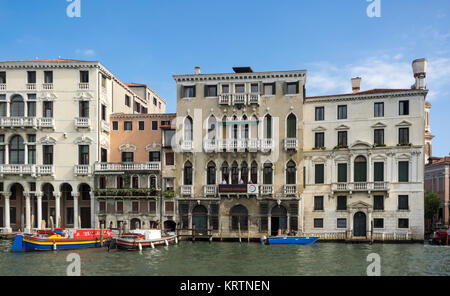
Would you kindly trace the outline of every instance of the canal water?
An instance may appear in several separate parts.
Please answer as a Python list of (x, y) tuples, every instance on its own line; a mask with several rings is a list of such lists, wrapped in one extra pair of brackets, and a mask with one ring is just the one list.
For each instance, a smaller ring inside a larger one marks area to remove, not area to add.
[[(141, 252), (114, 252), (108, 253), (106, 249), (87, 249), (74, 251), (81, 256), (81, 275), (121, 275), (125, 276), (140, 275), (174, 275), (206, 276), (219, 275), (224, 276), (271, 275), (276, 276), (291, 275), (325, 275), (364, 276), (368, 267), (367, 256), (372, 253), (380, 254), (381, 261), (381, 275), (433, 275), (450, 276), (450, 247), (415, 244), (372, 244), (317, 243), (305, 246), (270, 246), (254, 243), (212, 242), (190, 242), (184, 241), (174, 246), (145, 249)], [(66, 262), (66, 257), (73, 251), (63, 251), (16, 253), (10, 253), (11, 241), (0, 240), (0, 276), (11, 275), (65, 275), (70, 262)]]

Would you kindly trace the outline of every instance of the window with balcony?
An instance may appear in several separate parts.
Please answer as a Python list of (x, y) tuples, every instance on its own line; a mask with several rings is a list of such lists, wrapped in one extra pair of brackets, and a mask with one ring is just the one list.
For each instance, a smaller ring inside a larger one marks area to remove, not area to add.
[(337, 228), (347, 228), (347, 219), (345, 218), (337, 218)]
[(374, 228), (380, 229), (384, 228), (384, 219), (382, 218), (374, 218)]
[(9, 144), (9, 163), (12, 164), (24, 164), (25, 162), (24, 158), (25, 154), (25, 146), (24, 141), (22, 137), (18, 135), (14, 135), (16, 136), (11, 137)]
[(44, 71), (44, 83), (49, 84), (53, 83), (53, 71)]
[(315, 164), (315, 184), (324, 184), (324, 164)]
[(326, 135), (322, 132), (316, 132), (315, 135), (315, 148), (317, 149), (325, 147), (324, 142), (324, 135)]
[(138, 189), (139, 187), (139, 176), (135, 175), (133, 176), (132, 176), (131, 180), (132, 188), (134, 189)]
[(43, 164), (46, 165), (53, 165), (53, 145), (44, 145), (42, 146), (43, 152)]
[(231, 169), (231, 184), (238, 184), (239, 182), (239, 169), (238, 165), (236, 161), (235, 160), (232, 164)]
[(345, 163), (339, 163), (338, 166), (338, 182), (341, 183), (346, 183), (347, 181), (347, 168), (349, 166)]
[(226, 161), (222, 164), (221, 169), (222, 179), (221, 184), (229, 184), (229, 178), (230, 174), (229, 167), (228, 163)]
[(235, 93), (245, 93), (245, 85), (243, 84), (236, 84), (235, 87)]
[(46, 118), (52, 118), (53, 116), (53, 102), (46, 101), (44, 102), (43, 103), (43, 117)]
[(27, 147), (28, 153), (28, 164), (36, 164), (36, 135), (27, 135), (28, 139), (28, 143)]
[(398, 181), (401, 182), (409, 182), (409, 162), (407, 161), (399, 161), (398, 164)]
[(339, 211), (343, 211), (347, 210), (347, 196), (338, 196), (337, 199), (337, 210)]
[(217, 85), (205, 85), (205, 97), (216, 97), (217, 95)]
[(24, 101), (21, 95), (14, 95), (16, 96), (12, 97), (10, 104), (10, 116), (15, 117), (21, 117), (25, 116), (24, 113)]
[(273, 183), (273, 164), (271, 163), (265, 163), (263, 169), (263, 184), (272, 185)]
[(0, 164), (5, 164), (5, 150), (4, 135), (0, 135)]
[(315, 120), (318, 121), (323, 121), (324, 119), (324, 107), (316, 107), (315, 110)]
[(409, 196), (407, 195), (399, 195), (398, 198), (398, 210), (409, 210)]
[(341, 120), (342, 119), (347, 119), (347, 105), (340, 105), (339, 104), (338, 109), (337, 119)]
[(383, 211), (384, 209), (384, 196), (380, 195), (375, 195), (374, 197), (374, 201), (373, 208), (374, 210)]
[(189, 161), (188, 161), (184, 164), (183, 175), (183, 185), (193, 185), (193, 170), (192, 163)]
[(149, 162), (160, 162), (161, 160), (160, 151), (149, 151)]
[(78, 146), (79, 154), (79, 165), (89, 165), (89, 145), (80, 145)]
[(36, 102), (34, 101), (28, 101), (27, 104), (27, 116), (30, 117), (36, 117)]
[(374, 132), (374, 144), (377, 145), (384, 145), (384, 129), (375, 129)]
[(354, 165), (354, 182), (367, 182), (367, 161), (365, 157), (363, 156), (359, 156), (355, 158)]
[(374, 181), (377, 182), (383, 182), (384, 180), (384, 162), (375, 162), (374, 165)]
[(224, 94), (228, 94), (230, 92), (229, 85), (222, 85), (222, 93)]
[(248, 180), (249, 175), (249, 171), (247, 162), (243, 161), (241, 164), (241, 179), (244, 184), (247, 184), (249, 179)]
[(7, 113), (7, 109), (6, 96), (0, 94), (0, 117), (6, 117)]
[(285, 94), (291, 94), (289, 95), (298, 94), (299, 92), (299, 82), (290, 82), (285, 84)]
[(107, 162), (107, 149), (101, 148), (101, 162)]
[(189, 116), (185, 118), (184, 125), (184, 140), (187, 141), (192, 141), (193, 139), (193, 122), (191, 117)]
[(409, 101), (407, 100), (401, 100), (403, 101), (399, 101), (399, 115), (409, 115)]
[(251, 86), (251, 93), (254, 94), (258, 94), (259, 92), (259, 87), (258, 83), (252, 83)]
[(80, 101), (79, 104), (79, 117), (82, 118), (88, 118), (89, 116), (89, 101)]
[(291, 160), (287, 163), (286, 168), (286, 184), (289, 185), (296, 184), (296, 165), (294, 161)]
[(171, 166), (175, 165), (174, 152), (165, 152), (165, 165), (167, 166)]
[(272, 139), (272, 118), (270, 114), (267, 114), (264, 118), (264, 137), (267, 139)]
[(216, 166), (214, 162), (210, 161), (208, 164), (207, 169), (207, 185), (215, 185), (216, 183)]
[(122, 152), (121, 155), (122, 162), (134, 162), (134, 152)]
[(116, 179), (116, 185), (117, 189), (123, 189), (124, 187), (124, 180), (122, 176), (117, 176)]
[(124, 130), (127, 131), (132, 131), (132, 121), (124, 121)]
[(347, 131), (338, 131), (338, 146), (341, 147), (347, 147)]
[(405, 144), (409, 144), (409, 128), (399, 128), (399, 143), (400, 145)]
[(89, 71), (80, 71), (80, 83), (89, 83)]
[(287, 118), (286, 127), (287, 125), (287, 130), (286, 135), (287, 133), (287, 138), (297, 138), (297, 121), (296, 117), (292, 112)]
[(35, 84), (36, 82), (36, 71), (27, 71), (27, 83), (30, 84)]
[(215, 140), (216, 138), (216, 131), (217, 121), (216, 119), (213, 115), (209, 117), (208, 122), (208, 129), (207, 133), (209, 141), (210, 140)]
[(257, 184), (258, 182), (258, 166), (256, 162), (254, 160), (251, 165), (250, 179), (253, 184)]
[(264, 85), (263, 83), (264, 91), (264, 95), (275, 95), (276, 93), (275, 88), (276, 90), (275, 85), (275, 83), (265, 83)]
[(374, 103), (374, 117), (384, 117), (384, 103), (382, 102), (378, 102)]
[(241, 138), (244, 139), (248, 139), (249, 137), (249, 124), (247, 122), (247, 116), (245, 115), (243, 115), (242, 120), (244, 123), (245, 124), (241, 124)]

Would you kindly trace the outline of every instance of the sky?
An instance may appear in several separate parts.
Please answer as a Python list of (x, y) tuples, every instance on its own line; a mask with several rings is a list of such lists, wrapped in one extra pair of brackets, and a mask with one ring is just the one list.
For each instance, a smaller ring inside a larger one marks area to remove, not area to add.
[[(233, 66), (251, 66), (254, 71), (307, 70), (306, 90), (307, 96), (346, 93), (351, 92), (350, 77), (362, 76), (362, 90), (374, 88), (410, 88), (414, 81), (411, 64), (414, 59), (427, 58), (429, 62), (427, 78), (428, 98), (433, 107), (431, 113), (431, 127), (434, 135), (433, 146), (434, 157), (450, 154), (450, 134), (446, 128), (450, 123), (450, 2), (446, 0), (281, 0), (274, 1), (234, 0), (173, 0), (169, 1), (143, 0), (70, 0), (80, 2), (80, 16), (68, 17), (67, 7), (75, 4), (67, 0), (0, 0), (0, 60), (42, 59), (59, 57), (101, 62), (124, 82), (147, 83), (168, 102), (167, 112), (176, 112), (176, 85), (171, 75), (194, 73), (194, 66), (200, 66), (202, 73), (230, 73)], [(380, 2), (380, 17), (369, 17), (367, 11), (369, 5), (376, 5), (371, 1)]]

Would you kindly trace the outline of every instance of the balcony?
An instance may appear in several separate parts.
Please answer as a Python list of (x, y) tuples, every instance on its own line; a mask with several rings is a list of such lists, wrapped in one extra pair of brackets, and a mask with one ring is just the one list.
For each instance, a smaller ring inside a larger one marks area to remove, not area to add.
[(235, 94), (231, 97), (233, 97), (232, 102), (233, 100), (233, 105), (246, 105), (247, 99), (246, 101), (247, 95), (244, 93), (238, 93), (240, 94)]
[(217, 186), (215, 185), (205, 185), (204, 188), (204, 195), (206, 196), (215, 197), (217, 194)]
[(0, 128), (36, 128), (36, 118), (34, 117), (0, 117)]
[(297, 194), (297, 185), (295, 184), (287, 184), (283, 186), (283, 190), (285, 195), (288, 196), (296, 196)]
[(259, 105), (260, 103), (260, 95), (256, 93), (239, 93), (231, 94), (227, 93), (229, 94), (220, 94), (219, 97), (219, 105), (248, 105), (255, 104)]
[(45, 90), (53, 90), (54, 88), (54, 87), (53, 83), (43, 83), (42, 85), (42, 89)]
[(7, 175), (21, 175), (19, 176), (28, 175), (35, 176), (36, 169), (36, 165), (22, 164), (0, 164), (0, 176)]
[(38, 124), (39, 128), (54, 128), (55, 126), (55, 119), (53, 118), (46, 117), (44, 118), (39, 118), (38, 120)]
[(218, 140), (212, 139), (208, 139), (204, 141), (204, 148), (205, 152), (210, 153), (208, 152), (213, 152), (217, 151), (219, 146), (218, 145)]
[(260, 150), (264, 152), (270, 152), (273, 148), (273, 139), (259, 139), (253, 138), (255, 139), (209, 139), (205, 140), (203, 145), (205, 152), (209, 153), (214, 152), (243, 152), (247, 151), (252, 152), (256, 152)]
[(1, 83), (0, 86), (0, 91), (5, 91), (6, 89), (6, 84), (5, 83)]
[(257, 195), (258, 193), (258, 185), (256, 184), (221, 184), (219, 185), (218, 186), (218, 193), (221, 195), (226, 195), (224, 196), (233, 195)]
[(75, 165), (74, 168), (74, 175), (77, 176), (87, 176), (91, 175), (91, 166), (89, 165)]
[(389, 186), (389, 182), (355, 182), (353, 183), (333, 183), (332, 186), (332, 191), (335, 192), (361, 192), (382, 191), (389, 191), (390, 187)]
[(26, 89), (29, 90), (35, 90), (37, 89), (36, 84), (37, 83), (27, 83), (26, 85)]
[(86, 117), (81, 117), (79, 118), (75, 118), (75, 127), (78, 128), (90, 128), (90, 119)]
[(230, 94), (223, 94), (219, 95), (219, 104), (222, 105), (231, 105), (231, 101), (232, 95)]
[(89, 83), (79, 83), (79, 89), (82, 90), (89, 90)]
[(274, 191), (273, 185), (269, 185), (265, 184), (264, 185), (260, 185), (260, 192), (262, 196), (264, 196), (273, 195)]
[(53, 176), (55, 175), (54, 170), (54, 166), (52, 165), (38, 165), (37, 168), (37, 172), (38, 176), (42, 176), (47, 175)]
[(107, 133), (111, 132), (110, 131), (110, 124), (107, 122), (103, 120), (101, 121), (101, 125), (102, 131), (103, 131)]
[(288, 138), (284, 139), (284, 150), (288, 151), (289, 150), (295, 150), (295, 152), (298, 148), (298, 139), (296, 138)]
[(260, 96), (259, 94), (251, 93), (249, 94), (248, 95), (248, 99), (247, 101), (248, 105), (255, 104), (259, 105), (260, 103)]
[(260, 148), (262, 152), (270, 152), (273, 148), (273, 140), (271, 139), (261, 139)]
[(95, 172), (114, 172), (135, 171), (161, 171), (161, 162), (104, 162), (102, 163), (95, 163), (94, 168)]
[(191, 140), (183, 140), (181, 144), (181, 150), (184, 152), (192, 152), (193, 150), (193, 141)]
[(193, 193), (193, 185), (182, 185), (181, 188), (181, 195), (183, 196), (187, 196), (191, 197)]

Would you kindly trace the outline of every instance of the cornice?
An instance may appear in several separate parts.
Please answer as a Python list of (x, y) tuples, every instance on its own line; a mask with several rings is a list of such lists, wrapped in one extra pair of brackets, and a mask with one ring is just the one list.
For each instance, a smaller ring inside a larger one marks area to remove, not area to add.
[(365, 94), (360, 95), (356, 94), (342, 95), (330, 96), (318, 97), (314, 97), (306, 98), (304, 104), (320, 102), (327, 102), (350, 101), (362, 100), (373, 99), (377, 99), (391, 97), (410, 97), (420, 95), (426, 96), (429, 90), (408, 90), (401, 92), (388, 92), (373, 94)]
[(215, 80), (213, 81), (224, 80), (249, 80), (256, 79), (254, 80), (269, 79), (294, 78), (298, 78), (305, 79), (306, 75), (306, 70), (296, 70), (292, 71), (265, 72), (243, 73), (230, 73), (208, 74), (200, 74), (178, 75), (173, 75), (174, 80), (178, 82), (189, 82), (208, 81)]

